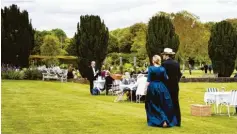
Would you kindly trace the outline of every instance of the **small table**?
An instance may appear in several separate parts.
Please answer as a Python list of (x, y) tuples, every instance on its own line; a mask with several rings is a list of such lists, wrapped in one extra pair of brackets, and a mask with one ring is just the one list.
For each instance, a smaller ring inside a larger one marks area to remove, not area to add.
[(127, 85), (123, 84), (120, 84), (119, 87), (122, 91), (126, 88), (129, 88), (130, 89), (131, 101), (132, 103), (132, 92), (136, 86), (136, 84), (131, 84)]
[(96, 87), (100, 89), (104, 89), (105, 84), (105, 80), (101, 80), (103, 79), (99, 80), (96, 80), (92, 83), (94, 83), (94, 89)]
[(206, 102), (207, 104), (208, 100), (210, 100), (214, 101), (215, 105), (216, 105), (217, 109), (215, 112), (215, 113), (219, 113), (219, 109), (218, 108), (221, 103), (226, 102), (230, 102), (231, 100), (230, 101), (231, 97), (231, 92), (205, 92), (204, 98), (204, 102)]

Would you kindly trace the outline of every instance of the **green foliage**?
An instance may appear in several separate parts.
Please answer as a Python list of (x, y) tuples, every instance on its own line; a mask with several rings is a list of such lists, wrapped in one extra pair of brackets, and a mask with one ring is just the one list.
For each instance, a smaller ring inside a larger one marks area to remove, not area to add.
[(28, 80), (38, 80), (42, 79), (42, 73), (38, 70), (35, 68), (31, 68), (33, 69), (28, 69), (24, 71), (24, 75), (25, 74), (24, 78)]
[(61, 50), (60, 51), (60, 55), (66, 55), (68, 54), (67, 50), (70, 44), (71, 40), (69, 37), (68, 39), (65, 33), (62, 29), (56, 28), (58, 29), (53, 29), (49, 31), (44, 30), (42, 31), (36, 31), (34, 37), (35, 41), (35, 45), (34, 49), (32, 53), (33, 55), (37, 55), (41, 54), (40, 52), (40, 48), (43, 44), (44, 42), (44, 38), (48, 35), (54, 36), (57, 37), (58, 41), (59, 41), (59, 45)]
[(232, 18), (234, 19), (227, 19), (226, 21), (230, 22), (237, 32), (237, 18)]
[(109, 32), (108, 29), (104, 23), (100, 18), (99, 16), (89, 15), (91, 16), (87, 15), (85, 16), (81, 16), (80, 19), (80, 25), (78, 22), (77, 27), (77, 31), (75, 37), (74, 37), (78, 54), (78, 67), (82, 77), (86, 77), (86, 75), (87, 69), (90, 64), (91, 61), (96, 61), (96, 66), (100, 69), (105, 58), (106, 58), (108, 45), (109, 36)]
[(22, 67), (27, 67), (29, 64), (29, 56), (34, 46), (34, 30), (30, 21), (29, 18), (28, 12), (24, 10), (22, 11), (15, 5), (14, 4), (9, 7), (4, 7), (4, 9), (1, 9), (1, 38), (1, 51), (2, 59), (1, 57), (2, 63), (16, 65), (18, 65)]
[(210, 36), (209, 25), (213, 24), (212, 23), (208, 24), (203, 24), (199, 21), (199, 17), (193, 14), (186, 11), (182, 11), (171, 15), (173, 17), (172, 21), (175, 27), (175, 30), (179, 37), (180, 43), (178, 51), (176, 55), (176, 58), (180, 60), (180, 62), (187, 63), (189, 58), (191, 58), (195, 60), (195, 62), (199, 63), (203, 62), (207, 62), (209, 61), (208, 52), (207, 47), (208, 49), (208, 41)]
[(117, 52), (119, 52), (119, 42), (117, 37), (110, 33), (109, 35), (108, 48), (108, 53)]
[(146, 37), (147, 29), (147, 25), (143, 23), (137, 23), (135, 24), (130, 27), (130, 31), (133, 36), (132, 39), (133, 43), (131, 49), (132, 52), (135, 52), (144, 57), (148, 56), (147, 55), (146, 48), (145, 43), (146, 45)]
[(134, 66), (133, 65), (129, 63), (125, 63), (123, 67), (125, 73), (126, 72), (130, 72), (134, 71)]
[(68, 46), (66, 50), (68, 54), (68, 55), (77, 56), (77, 48), (76, 44), (75, 35), (74, 38), (71, 39)]
[(129, 63), (133, 65), (134, 63), (134, 57), (136, 57), (137, 58), (136, 63), (136, 65), (141, 67), (145, 65), (143, 64), (150, 61), (149, 60), (148, 58), (143, 56), (143, 55), (138, 54), (140, 53), (132, 53), (128, 54), (124, 53), (111, 53), (106, 57), (105, 62), (106, 64), (111, 65), (119, 66), (120, 65), (120, 61), (119, 57), (122, 57), (123, 65), (127, 63)]
[(163, 52), (163, 49), (167, 47), (170, 48), (171, 48), (176, 52), (177, 52), (179, 45), (179, 38), (177, 34), (175, 33), (175, 29), (172, 23), (170, 18), (162, 15), (157, 15), (159, 16), (153, 16), (150, 20), (148, 24), (148, 29), (146, 39), (146, 49), (150, 60), (152, 59), (152, 55), (153, 56), (156, 54), (161, 54), (159, 53)]
[(43, 44), (40, 49), (41, 51), (41, 55), (48, 56), (56, 56), (60, 54), (60, 47), (58, 38), (52, 35), (47, 35), (44, 37)]
[(61, 29), (57, 28), (56, 29), (52, 29), (51, 32), (51, 33), (57, 37), (60, 41), (61, 42), (63, 43), (63, 41), (64, 43), (67, 37), (66, 33)]
[(1, 72), (1, 78), (4, 79), (20, 80), (24, 79), (24, 72), (22, 71), (9, 70), (7, 71)]
[[(129, 27), (121, 29), (116, 29), (116, 30), (109, 32), (117, 38), (118, 42), (118, 49), (119, 47), (118, 52), (121, 53), (129, 53), (131, 52), (131, 48), (133, 43), (132, 39), (133, 35), (131, 34), (130, 29)], [(118, 51), (113, 51), (116, 52)]]
[(209, 42), (208, 49), (208, 53), (213, 65), (214, 72), (217, 73), (219, 77), (230, 77), (234, 70), (236, 57), (237, 57), (237, 33), (236, 31), (230, 23), (226, 21), (222, 21), (213, 26), (213, 27), (211, 31), (211, 36)]
[(62, 69), (68, 69), (68, 64), (61, 64), (60, 67)]
[(51, 66), (59, 65), (59, 61), (56, 57), (52, 57), (50, 58), (42, 59), (42, 61), (40, 61), (44, 64), (42, 65), (46, 65), (50, 67)]

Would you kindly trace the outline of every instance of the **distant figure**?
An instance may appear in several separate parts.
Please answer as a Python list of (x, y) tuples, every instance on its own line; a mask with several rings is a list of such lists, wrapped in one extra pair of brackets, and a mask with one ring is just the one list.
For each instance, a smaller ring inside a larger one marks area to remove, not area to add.
[(190, 75), (193, 73), (191, 72), (192, 70), (192, 65), (190, 63), (189, 66), (189, 71)]
[(68, 69), (67, 79), (68, 77), (68, 79), (72, 79), (73, 77), (73, 66), (71, 64)]
[(208, 68), (210, 75), (212, 71), (212, 65), (209, 65)]
[(201, 69), (203, 73), (204, 70), (204, 65), (202, 63)]
[(208, 66), (206, 63), (204, 66), (205, 74), (207, 74)]
[(108, 95), (108, 92), (111, 87), (112, 89), (112, 85), (114, 80), (111, 76), (111, 75), (109, 71), (106, 72), (105, 83), (106, 95)]
[(195, 63), (193, 59), (189, 57), (189, 62), (188, 60), (189, 64), (189, 71), (190, 75), (193, 73), (191, 72), (193, 68)]

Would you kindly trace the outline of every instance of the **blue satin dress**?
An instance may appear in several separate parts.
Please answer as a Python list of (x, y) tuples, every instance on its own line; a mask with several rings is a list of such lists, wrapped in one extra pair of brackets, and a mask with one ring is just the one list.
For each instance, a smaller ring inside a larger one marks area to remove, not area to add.
[(145, 103), (145, 107), (147, 116), (147, 120), (148, 126), (161, 127), (163, 127), (164, 122), (166, 122), (168, 128), (176, 125), (177, 124), (177, 120), (174, 112), (171, 97), (167, 88), (164, 84), (163, 82), (168, 79), (165, 68), (161, 67), (163, 66), (158, 67), (154, 66), (150, 66), (148, 70), (148, 77), (147, 82), (149, 82), (149, 85), (147, 89), (147, 94)]

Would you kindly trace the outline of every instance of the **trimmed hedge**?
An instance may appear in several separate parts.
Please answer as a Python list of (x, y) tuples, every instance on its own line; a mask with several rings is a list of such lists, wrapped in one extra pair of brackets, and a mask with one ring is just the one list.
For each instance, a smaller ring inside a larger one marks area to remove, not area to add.
[(218, 82), (216, 83), (221, 82), (219, 83), (228, 82), (237, 82), (237, 78), (233, 78), (232, 76), (232, 78), (228, 77), (221, 77), (217, 78), (183, 78), (179, 81), (181, 82), (185, 82), (183, 83), (188, 82)]

